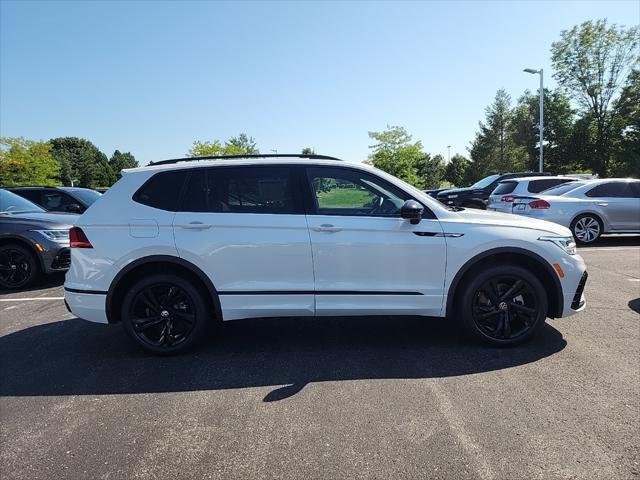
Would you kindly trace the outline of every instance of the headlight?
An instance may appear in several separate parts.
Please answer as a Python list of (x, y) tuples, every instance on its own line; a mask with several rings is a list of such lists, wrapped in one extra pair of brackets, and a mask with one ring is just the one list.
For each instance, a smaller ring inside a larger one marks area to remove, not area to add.
[(451, 194), (453, 195), (448, 195), (448, 198), (456, 198), (459, 196), (456, 194)]
[(35, 232), (39, 233), (47, 239), (54, 242), (59, 243), (69, 243), (69, 230), (32, 230)]
[(569, 255), (576, 255), (576, 244), (573, 237), (550, 236), (541, 236), (538, 240), (544, 241), (548, 241), (553, 243), (565, 251)]

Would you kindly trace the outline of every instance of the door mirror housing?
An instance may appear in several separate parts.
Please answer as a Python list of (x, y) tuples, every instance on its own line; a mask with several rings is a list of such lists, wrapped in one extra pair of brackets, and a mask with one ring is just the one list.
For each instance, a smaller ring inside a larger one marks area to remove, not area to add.
[(424, 207), (418, 202), (414, 200), (407, 200), (403, 205), (401, 209), (401, 217), (410, 220), (410, 224), (418, 224), (422, 217), (424, 211)]
[(82, 209), (81, 205), (74, 203), (66, 206), (67, 213), (68, 212), (75, 213), (79, 213), (83, 210)]

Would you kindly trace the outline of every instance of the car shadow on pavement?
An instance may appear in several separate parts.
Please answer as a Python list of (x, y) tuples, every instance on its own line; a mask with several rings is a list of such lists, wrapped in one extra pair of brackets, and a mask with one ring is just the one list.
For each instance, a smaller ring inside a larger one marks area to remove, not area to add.
[(263, 399), (268, 402), (290, 397), (312, 382), (364, 379), (408, 379), (458, 376), (503, 369), (534, 362), (562, 350), (567, 345), (560, 332), (547, 324), (536, 338), (524, 345), (508, 349), (487, 347), (460, 337), (455, 329), (441, 319), (413, 317), (259, 319), (225, 323), (217, 336), (207, 341), (193, 352), (174, 357), (156, 357), (142, 351), (128, 339), (120, 325), (93, 324), (78, 319), (64, 320), (32, 327), (0, 337), (0, 396), (90, 395), (196, 391), (268, 386), (277, 387)]

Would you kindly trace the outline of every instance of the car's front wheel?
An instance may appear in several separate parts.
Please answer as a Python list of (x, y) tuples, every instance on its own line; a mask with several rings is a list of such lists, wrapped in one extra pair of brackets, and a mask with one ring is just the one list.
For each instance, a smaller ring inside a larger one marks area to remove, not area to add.
[(0, 287), (5, 289), (16, 290), (29, 287), (35, 282), (40, 273), (37, 259), (32, 253), (21, 245), (14, 244), (10, 244), (0, 247)]
[(466, 331), (475, 337), (495, 345), (508, 346), (520, 343), (530, 338), (543, 326), (547, 315), (548, 301), (546, 292), (540, 280), (528, 270), (515, 265), (505, 265), (485, 269), (475, 274), (464, 283), (458, 314)]
[(602, 233), (603, 227), (601, 220), (593, 214), (584, 214), (577, 217), (571, 224), (571, 230), (577, 243), (584, 244), (591, 244), (597, 241)]
[(210, 321), (210, 312), (200, 289), (181, 276), (169, 274), (147, 276), (133, 284), (125, 296), (122, 306), (122, 319), (125, 329), (134, 341), (147, 350), (155, 354), (165, 355), (180, 353), (190, 349), (204, 337), (207, 325)]

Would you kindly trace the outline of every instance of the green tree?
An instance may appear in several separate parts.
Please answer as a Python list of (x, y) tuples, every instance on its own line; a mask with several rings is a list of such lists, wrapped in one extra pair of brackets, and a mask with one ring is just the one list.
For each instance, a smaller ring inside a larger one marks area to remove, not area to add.
[(494, 101), (485, 111), (485, 122), (478, 123), (480, 129), (471, 145), (470, 152), (471, 159), (474, 164), (473, 173), (482, 177), (492, 173), (511, 171), (519, 171), (525, 168), (527, 158), (526, 149), (515, 142), (514, 117), (510, 96), (501, 88), (496, 94)]
[(311, 155), (315, 154), (314, 148), (310, 147), (304, 147), (301, 152), (304, 155)]
[(627, 29), (613, 25), (609, 26), (606, 20), (585, 22), (568, 30), (562, 31), (560, 40), (553, 43), (551, 48), (554, 77), (564, 89), (578, 104), (584, 114), (588, 114), (593, 120), (595, 129), (593, 170), (602, 176), (607, 176), (615, 139), (612, 127), (617, 121), (618, 112), (611, 108), (629, 70), (639, 63), (637, 53), (639, 28), (635, 27)]
[(139, 165), (135, 158), (131, 153), (127, 152), (120, 152), (119, 150), (115, 150), (113, 154), (109, 160), (109, 165), (113, 173), (114, 178), (114, 182), (121, 178), (121, 174), (120, 172), (124, 169), (135, 168), (139, 166)]
[(427, 153), (420, 159), (419, 159), (416, 166), (418, 177), (422, 179), (422, 182), (418, 184), (419, 187), (425, 189), (434, 189), (438, 188), (444, 178), (446, 167), (443, 155), (439, 155), (432, 156)]
[(461, 155), (455, 154), (451, 159), (451, 161), (446, 165), (444, 179), (453, 185), (459, 187), (465, 185), (465, 176), (470, 163), (468, 159)]
[(74, 137), (62, 137), (51, 139), (50, 141), (52, 148), (51, 152), (54, 158), (60, 163), (61, 167), (60, 179), (63, 184), (69, 186), (71, 185), (83, 187), (105, 186), (97, 184), (96, 180), (104, 181), (109, 171), (103, 166), (106, 159), (105, 155), (91, 142), (85, 139)]
[(217, 140), (209, 141), (194, 141), (191, 148), (187, 153), (187, 156), (192, 157), (207, 156), (230, 155), (258, 154), (259, 150), (253, 137), (251, 137), (244, 133), (242, 133), (236, 137), (232, 137), (227, 141), (223, 145), (221, 141)]
[(58, 179), (60, 171), (60, 165), (51, 154), (52, 145), (46, 142), (26, 140), (22, 138), (1, 138), (0, 143), (0, 185), (5, 187), (39, 185), (46, 186), (59, 184)]
[[(581, 159), (576, 157), (572, 148), (572, 144), (574, 120), (574, 112), (571, 107), (569, 98), (559, 90), (549, 91), (545, 89), (544, 102), (544, 169), (555, 174), (566, 174), (577, 170)], [(539, 96), (528, 91), (524, 92), (514, 110), (513, 119), (514, 140), (517, 145), (524, 147), (527, 156), (526, 169), (536, 171), (539, 165)]]
[(630, 74), (618, 100), (614, 103), (615, 119), (613, 126), (615, 141), (611, 169), (611, 173), (615, 176), (629, 176), (640, 177), (640, 70), (634, 70)]
[(388, 126), (384, 132), (369, 132), (369, 137), (378, 142), (368, 148), (372, 150), (366, 162), (419, 188), (424, 188), (426, 181), (425, 154), (422, 149), (421, 141), (413, 142), (411, 137), (404, 128), (397, 126)]

